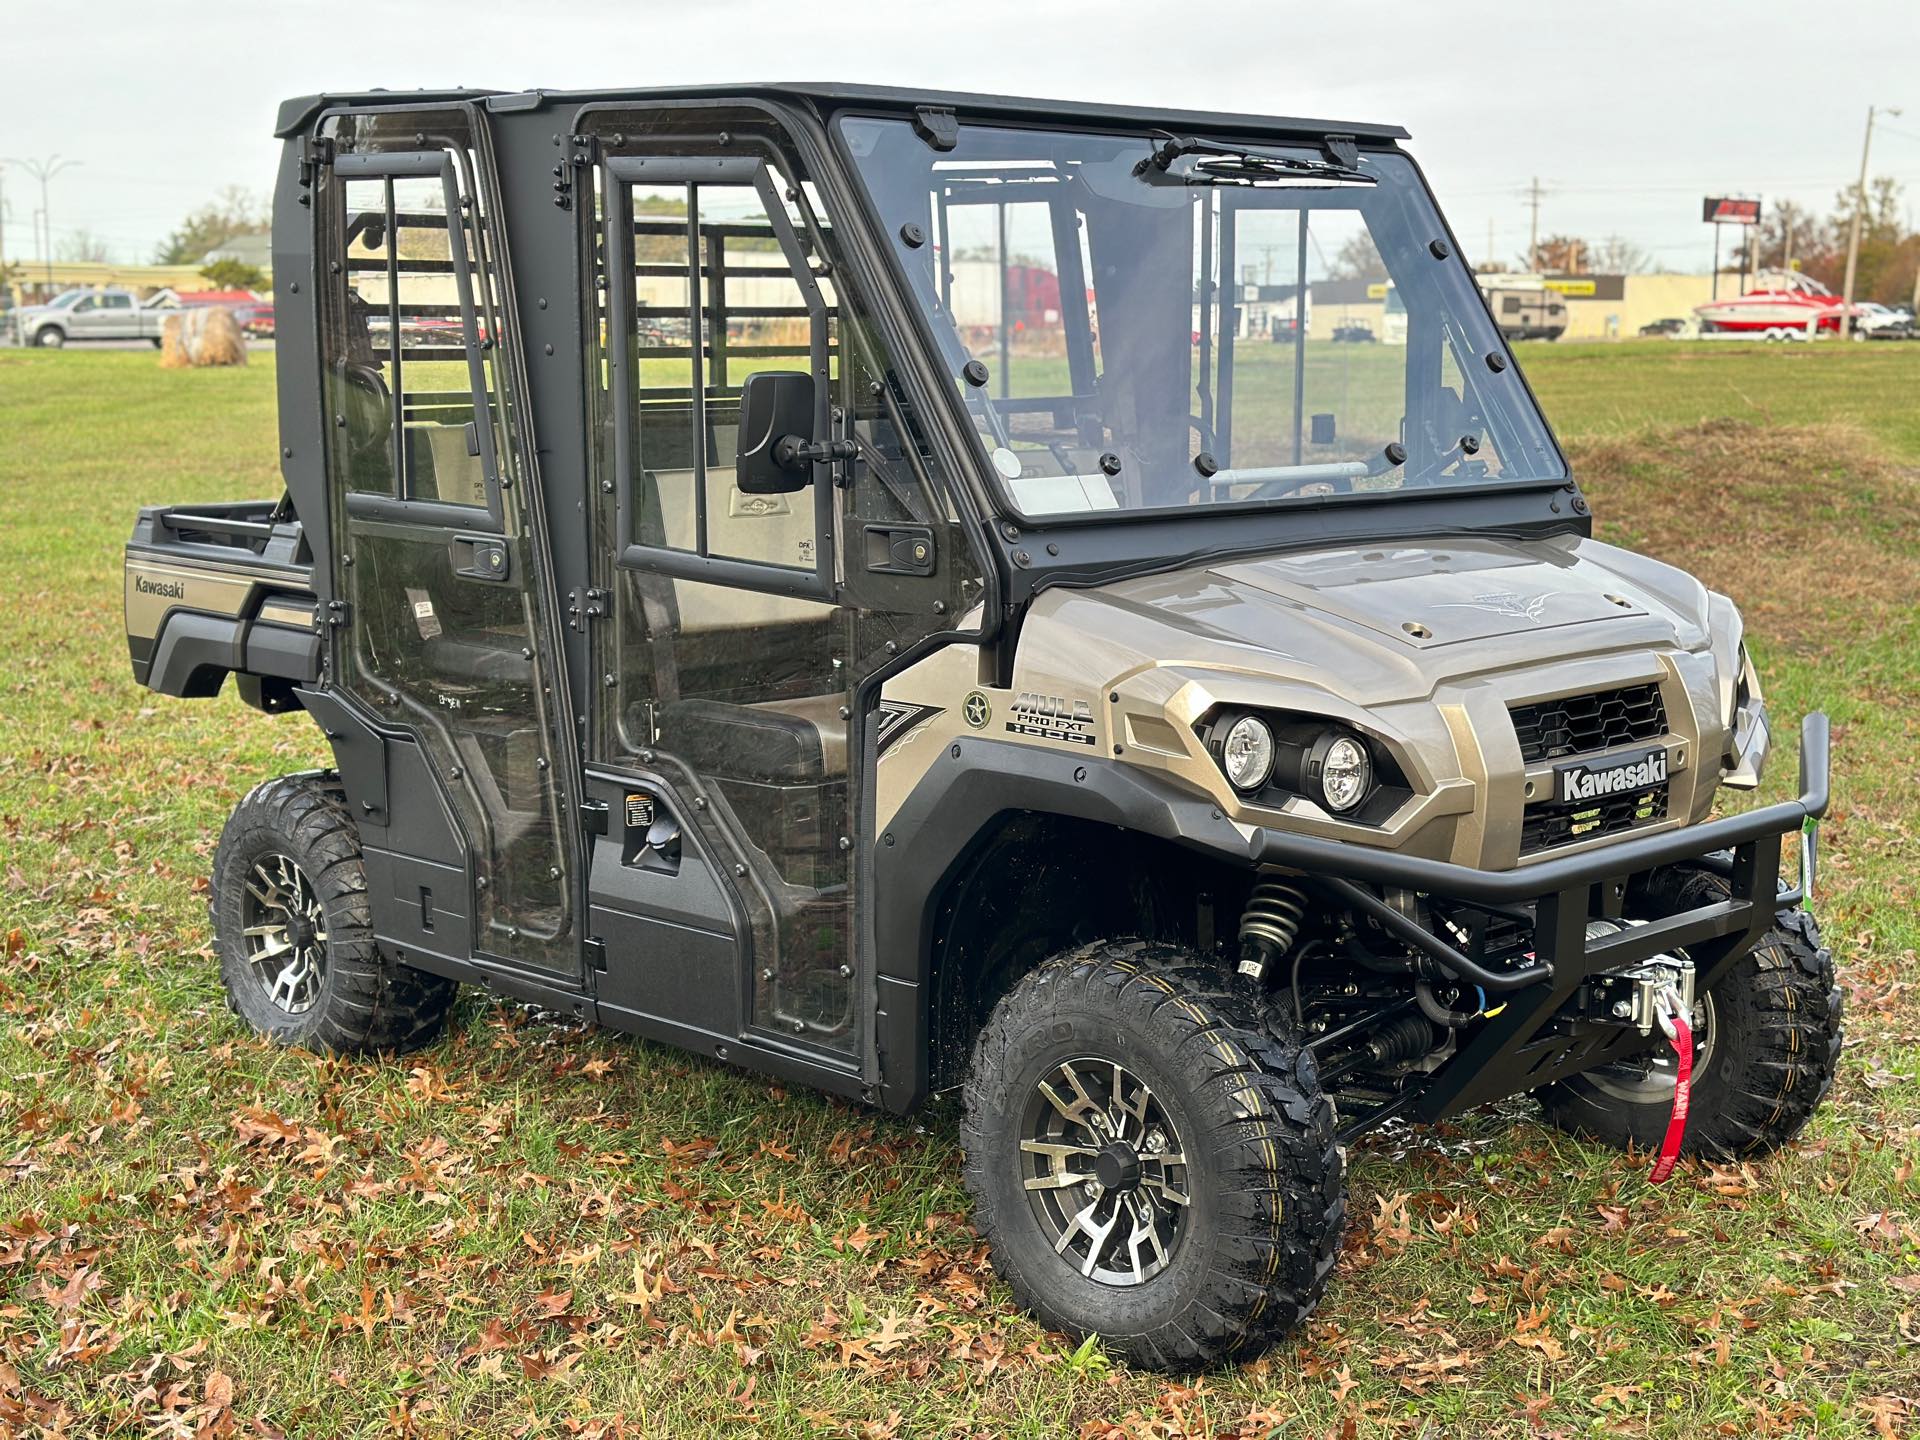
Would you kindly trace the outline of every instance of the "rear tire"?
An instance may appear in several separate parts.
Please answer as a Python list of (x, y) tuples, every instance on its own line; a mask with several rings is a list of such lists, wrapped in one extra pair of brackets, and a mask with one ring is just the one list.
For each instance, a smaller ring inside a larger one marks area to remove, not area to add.
[[(1682, 1154), (1725, 1160), (1767, 1154), (1791, 1142), (1831, 1089), (1843, 1041), (1843, 998), (1813, 915), (1796, 907), (1783, 911), (1752, 951), (1730, 965), (1696, 1006), (1696, 1022), (1711, 1017), (1696, 1041), (1696, 1069)], [(1569, 1078), (1539, 1092), (1548, 1120), (1558, 1128), (1621, 1148), (1655, 1149), (1661, 1144), (1672, 1108), (1673, 1082), (1670, 1070), (1662, 1083), (1650, 1083), (1661, 1071), (1650, 1068), (1639, 1079), (1624, 1067), (1609, 1067)], [(1668, 871), (1649, 896), (1665, 914), (1726, 898), (1726, 880), (1705, 871)]]
[(264, 782), (242, 799), (224, 828), (214, 862), (209, 901), (222, 975), (231, 1008), (256, 1032), (279, 1043), (334, 1053), (406, 1052), (427, 1043), (439, 1034), (458, 985), (386, 958), (374, 942), (359, 838), (338, 777), (330, 772), (306, 772)]
[(967, 1184), (996, 1268), (1022, 1304), (1049, 1326), (1077, 1337), (1099, 1334), (1113, 1353), (1138, 1366), (1190, 1369), (1256, 1353), (1306, 1318), (1333, 1269), (1345, 1215), (1344, 1160), (1334, 1138), (1334, 1114), (1309, 1051), (1276, 1030), (1255, 1002), (1231, 989), (1228, 977), (1173, 946), (1102, 941), (1055, 957), (1027, 975), (998, 1003), (976, 1043), (962, 1129)]

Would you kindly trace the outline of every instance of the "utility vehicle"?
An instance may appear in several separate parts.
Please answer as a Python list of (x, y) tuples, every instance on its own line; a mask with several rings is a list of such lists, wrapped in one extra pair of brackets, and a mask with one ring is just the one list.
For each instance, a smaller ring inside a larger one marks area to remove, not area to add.
[[(325, 95), (285, 105), (273, 235), (283, 497), (143, 511), (126, 557), (126, 614), (135, 677), (168, 695), (214, 696), (230, 674), (253, 707), (310, 714), (332, 745), (332, 769), (266, 780), (237, 806), (214, 857), (211, 915), (231, 1006), (266, 1036), (339, 1052), (400, 1052), (433, 1038), (462, 982), (900, 1113), (955, 1092), (977, 1221), (1014, 1293), (1049, 1323), (1144, 1364), (1189, 1367), (1251, 1353), (1307, 1315), (1331, 1272), (1343, 1222), (1345, 1143), (1388, 1120), (1432, 1121), (1528, 1093), (1553, 1123), (1625, 1147), (1660, 1143), (1678, 1098), (1692, 1095), (1691, 1151), (1748, 1156), (1786, 1143), (1828, 1089), (1840, 1043), (1838, 990), (1806, 904), (1828, 781), (1825, 719), (1804, 722), (1798, 798), (1710, 819), (1719, 792), (1758, 784), (1771, 729), (1734, 605), (1673, 568), (1593, 540), (1588, 506), (1396, 128), (822, 85), (628, 91)], [(1366, 242), (1392, 277), (1405, 343), (1356, 347), (1303, 325), (1275, 344), (1245, 320), (1260, 285), (1313, 286), (1329, 257)], [(1780, 880), (1783, 836), (1805, 829), (1795, 876)]]

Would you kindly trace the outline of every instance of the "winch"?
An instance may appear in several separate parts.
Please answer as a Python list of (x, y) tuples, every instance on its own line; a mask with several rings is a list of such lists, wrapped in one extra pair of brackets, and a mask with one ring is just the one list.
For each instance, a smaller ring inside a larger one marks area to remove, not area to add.
[[(1689, 958), (1662, 954), (1636, 965), (1591, 976), (1584, 991), (1582, 1009), (1589, 1017), (1631, 1026), (1649, 1036), (1659, 1024), (1663, 991), (1677, 995), (1681, 1014), (1692, 1016), (1695, 998), (1695, 967)], [(1590, 942), (1642, 922), (1595, 919), (1587, 924), (1586, 937)]]

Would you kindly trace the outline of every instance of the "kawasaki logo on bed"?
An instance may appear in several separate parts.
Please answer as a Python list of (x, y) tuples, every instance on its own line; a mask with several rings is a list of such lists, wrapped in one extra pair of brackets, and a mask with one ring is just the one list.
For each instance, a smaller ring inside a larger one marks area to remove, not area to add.
[(185, 599), (185, 589), (184, 582), (179, 580), (159, 581), (149, 579), (144, 576), (135, 576), (135, 589), (139, 593), (177, 599)]
[(1562, 802), (1585, 801), (1636, 792), (1664, 783), (1668, 777), (1667, 754), (1662, 748), (1597, 764), (1580, 763), (1556, 768), (1558, 799)]

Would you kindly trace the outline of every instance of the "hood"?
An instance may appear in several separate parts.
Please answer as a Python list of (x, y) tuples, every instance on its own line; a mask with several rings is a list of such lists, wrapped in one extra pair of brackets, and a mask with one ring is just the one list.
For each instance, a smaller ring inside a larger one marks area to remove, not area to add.
[(1360, 547), (1346, 546), (1219, 561), (1079, 592), (1049, 592), (1050, 607), (1089, 661), (1097, 657), (1113, 673), (1172, 662), (1253, 671), (1272, 668), (1379, 703), (1428, 693), (1438, 680), (1631, 648), (1699, 650), (1708, 646), (1709, 597), (1704, 585), (1673, 567), (1579, 536), (1526, 541), (1474, 536)]
[[(1210, 567), (1216, 577), (1320, 612), (1324, 617), (1420, 650), (1652, 614), (1656, 602), (1599, 560), (1547, 543), (1517, 543), (1474, 538), (1434, 545), (1348, 548), (1283, 555)], [(1666, 616), (1670, 638), (1677, 639), (1673, 616)]]

